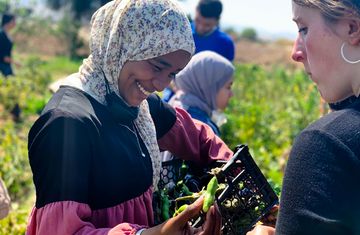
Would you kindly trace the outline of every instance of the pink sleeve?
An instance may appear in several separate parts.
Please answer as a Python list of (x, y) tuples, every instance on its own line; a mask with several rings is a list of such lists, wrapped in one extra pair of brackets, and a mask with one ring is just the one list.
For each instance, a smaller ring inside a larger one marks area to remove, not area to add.
[(134, 235), (137, 231), (145, 226), (127, 223), (121, 223), (112, 228), (96, 228), (90, 221), (92, 214), (90, 207), (86, 204), (69, 201), (64, 201), (62, 202), (55, 202), (47, 205), (39, 209), (34, 208), (30, 216), (28, 225), (26, 235), (47, 235), (49, 234), (56, 235), (72, 234), (81, 235)]
[(190, 160), (206, 164), (214, 160), (227, 160), (234, 154), (223, 141), (219, 137), (215, 135), (211, 128), (207, 125), (197, 120), (191, 118), (191, 116), (183, 109), (176, 108), (176, 119), (175, 123), (168, 133), (165, 134), (162, 138), (158, 140), (159, 146), (161, 150), (168, 150), (176, 156), (186, 160)]

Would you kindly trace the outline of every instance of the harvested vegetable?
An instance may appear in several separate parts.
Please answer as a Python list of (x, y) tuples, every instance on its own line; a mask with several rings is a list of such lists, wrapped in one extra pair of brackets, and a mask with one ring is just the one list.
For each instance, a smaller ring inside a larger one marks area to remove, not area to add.
[(204, 194), (204, 200), (202, 210), (206, 213), (213, 204), (214, 203), (216, 190), (217, 190), (219, 186), (218, 185), (218, 181), (216, 177), (217, 176), (213, 176), (213, 177), (209, 182), (207, 186), (207, 188)]
[(187, 204), (183, 204), (185, 205), (180, 206), (175, 212), (173, 215), (174, 218), (176, 216), (186, 209), (189, 205)]

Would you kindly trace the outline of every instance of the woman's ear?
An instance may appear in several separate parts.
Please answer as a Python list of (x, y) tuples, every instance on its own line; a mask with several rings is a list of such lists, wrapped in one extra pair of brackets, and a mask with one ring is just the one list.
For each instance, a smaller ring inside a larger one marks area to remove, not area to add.
[(349, 44), (356, 46), (359, 46), (360, 44), (360, 20), (358, 19), (351, 19), (353, 20), (349, 20), (349, 25), (348, 23), (349, 28), (348, 32), (349, 40)]

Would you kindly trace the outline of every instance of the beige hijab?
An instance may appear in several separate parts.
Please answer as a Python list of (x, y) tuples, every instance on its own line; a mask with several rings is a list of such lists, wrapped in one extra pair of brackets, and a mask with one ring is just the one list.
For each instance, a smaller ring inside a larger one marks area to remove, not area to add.
[[(95, 12), (91, 21), (90, 50), (90, 56), (84, 60), (79, 72), (67, 78), (65, 83), (83, 90), (101, 103), (106, 105), (105, 97), (106, 91), (104, 73), (110, 85), (110, 89), (120, 96), (117, 85), (117, 81), (121, 70), (126, 61), (137, 61), (149, 59), (179, 50), (183, 50), (187, 51), (192, 55), (194, 51), (194, 44), (189, 21), (175, 0), (116, 0), (108, 3)], [(160, 175), (161, 159), (156, 137), (155, 127), (149, 112), (148, 102), (145, 99), (140, 105), (139, 110), (139, 114), (135, 122), (143, 141), (147, 147), (151, 157), (153, 169), (153, 185), (156, 188)]]

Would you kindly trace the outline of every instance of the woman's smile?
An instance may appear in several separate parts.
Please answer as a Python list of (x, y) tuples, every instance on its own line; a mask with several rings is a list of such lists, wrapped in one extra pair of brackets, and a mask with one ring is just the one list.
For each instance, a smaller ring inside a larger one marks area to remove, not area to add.
[(177, 72), (184, 68), (190, 59), (191, 54), (183, 50), (179, 50), (146, 60), (134, 61), (127, 61), (124, 65), (120, 73), (118, 80), (118, 87), (120, 96), (131, 106), (137, 106), (152, 93), (155, 91), (162, 91), (167, 86), (168, 86), (171, 80)]
[(146, 91), (144, 87), (142, 86), (141, 85), (137, 80), (136, 83), (136, 84), (139, 89), (145, 96), (149, 96), (152, 92)]

